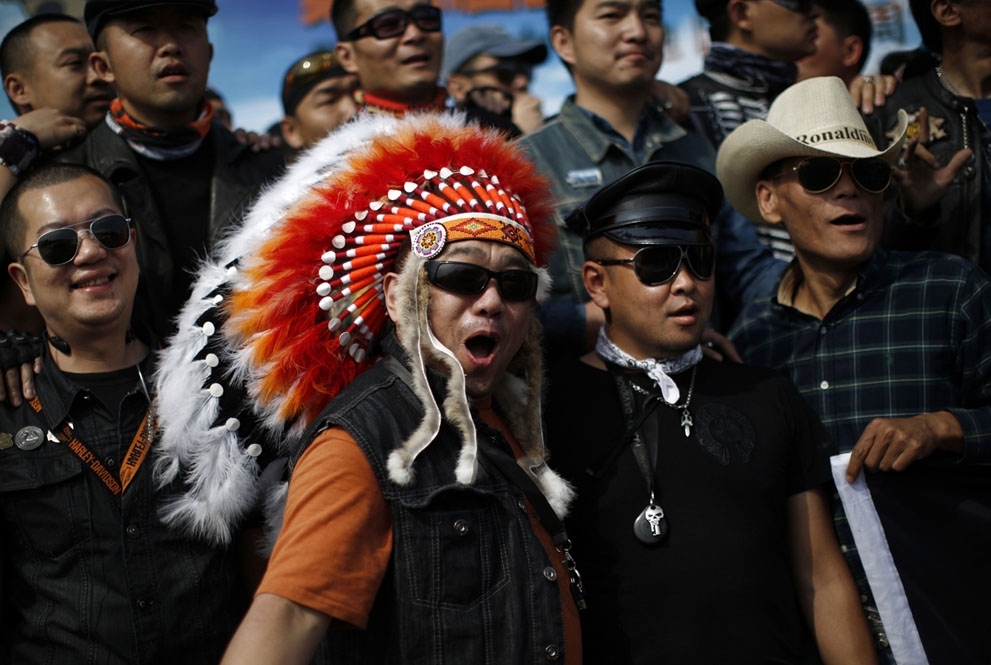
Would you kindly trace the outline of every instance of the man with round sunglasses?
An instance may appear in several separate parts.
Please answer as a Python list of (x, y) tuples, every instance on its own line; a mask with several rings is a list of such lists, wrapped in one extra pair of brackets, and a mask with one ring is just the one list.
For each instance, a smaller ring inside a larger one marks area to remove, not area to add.
[(80, 165), (43, 165), (22, 176), (0, 205), (0, 224), (5, 242), (18, 256), (8, 270), (29, 304), (37, 308), (46, 323), (40, 373), (35, 378), (36, 397), (20, 405), (0, 404), (0, 593), (0, 663), (17, 663), (216, 663), (247, 604), (234, 549), (207, 544), (160, 521), (158, 511), (186, 490), (182, 482), (159, 484), (152, 471), (159, 455), (154, 375), (158, 354), (132, 330), (132, 313), (139, 275), (135, 231), (123, 214), (121, 196), (103, 176)]
[(787, 229), (795, 242), (796, 258), (782, 277), (774, 296), (758, 301), (744, 311), (730, 335), (745, 361), (786, 372), (821, 418), (841, 453), (832, 463), (841, 502), (835, 503), (836, 526), (874, 627), (879, 647), (896, 662), (985, 663), (991, 655), (985, 608), (991, 585), (985, 558), (991, 547), (991, 476), (991, 282), (981, 269), (958, 257), (934, 252), (891, 252), (878, 248), (883, 226), (882, 198), (890, 173), (878, 160), (890, 164), (898, 155), (907, 130), (908, 114), (901, 112), (891, 147), (879, 151), (839, 78), (813, 78), (787, 89), (772, 105), (766, 121), (748, 121), (727, 138), (718, 156), (717, 172), (733, 205)]
[(567, 522), (581, 560), (589, 608), (583, 616), (583, 651), (589, 663), (806, 663), (817, 649), (825, 664), (875, 663), (869, 630), (833, 531), (828, 506), (828, 435), (788, 380), (767, 370), (703, 358), (700, 342), (714, 302), (714, 249), (709, 225), (723, 203), (717, 178), (700, 168), (658, 161), (638, 168), (601, 189), (567, 219), (570, 228), (583, 238), (586, 259), (582, 275), (587, 291), (606, 316), (594, 352), (554, 367), (546, 412), (549, 442), (555, 465), (577, 490), (575, 507)]

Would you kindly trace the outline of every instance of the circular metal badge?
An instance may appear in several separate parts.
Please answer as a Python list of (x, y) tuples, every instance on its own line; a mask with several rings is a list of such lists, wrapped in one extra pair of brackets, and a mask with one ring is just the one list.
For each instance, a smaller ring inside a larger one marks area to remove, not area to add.
[(45, 438), (43, 430), (36, 426), (26, 426), (18, 431), (14, 437), (14, 443), (19, 449), (27, 451), (34, 450), (41, 446)]
[(419, 256), (427, 260), (432, 259), (441, 253), (446, 243), (447, 237), (447, 230), (442, 223), (428, 223), (413, 231), (412, 239), (412, 250)]

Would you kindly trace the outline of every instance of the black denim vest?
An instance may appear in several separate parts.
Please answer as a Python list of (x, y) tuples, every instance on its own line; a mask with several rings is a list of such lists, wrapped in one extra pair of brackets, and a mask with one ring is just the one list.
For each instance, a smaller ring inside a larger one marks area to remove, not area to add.
[[(355, 438), (370, 462), (392, 515), (394, 539), (390, 570), (374, 604), (366, 631), (330, 631), (315, 662), (354, 663), (471, 663), (475, 665), (521, 665), (563, 658), (564, 638), (561, 598), (556, 582), (545, 572), (551, 564), (532, 527), (523, 493), (502, 476), (482, 453), (474, 485), (460, 485), (453, 475), (462, 441), (454, 428), (445, 422), (437, 439), (416, 459), (412, 484), (401, 487), (388, 478), (387, 457), (420, 423), (424, 410), (401, 374), (409, 374), (399, 362), (387, 359), (364, 373), (333, 401), (310, 430), (314, 433), (331, 426), (341, 426)], [(509, 451), (505, 439), (474, 416), (479, 437)], [(443, 399), (443, 379), (433, 374), (430, 381), (439, 404)]]

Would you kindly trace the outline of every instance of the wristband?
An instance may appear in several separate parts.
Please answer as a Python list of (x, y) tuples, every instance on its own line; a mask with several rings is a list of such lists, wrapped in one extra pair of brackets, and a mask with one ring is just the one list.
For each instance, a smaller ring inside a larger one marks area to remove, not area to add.
[(16, 177), (30, 168), (40, 151), (40, 145), (36, 136), (26, 130), (18, 128), (12, 123), (8, 121), (0, 121), (0, 165), (6, 166)]

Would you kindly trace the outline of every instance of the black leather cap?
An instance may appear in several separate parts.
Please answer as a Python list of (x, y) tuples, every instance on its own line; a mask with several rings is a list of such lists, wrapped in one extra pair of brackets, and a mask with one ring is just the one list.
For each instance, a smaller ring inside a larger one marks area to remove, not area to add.
[(218, 10), (215, 0), (87, 0), (84, 11), (84, 19), (88, 32), (94, 40), (111, 17), (129, 12), (155, 7), (164, 6), (187, 7), (201, 10), (206, 17), (213, 16)]
[(722, 187), (714, 175), (697, 167), (675, 162), (652, 162), (636, 168), (600, 189), (582, 206), (571, 213), (566, 220), (567, 227), (587, 241), (602, 235), (621, 243), (635, 245), (666, 244), (704, 244), (712, 241), (708, 226), (718, 213), (723, 203)]

